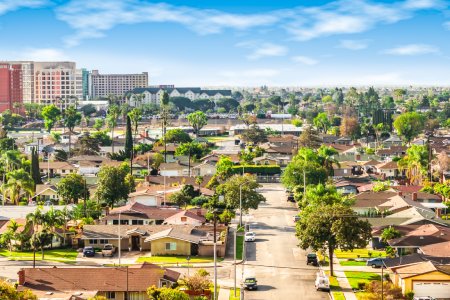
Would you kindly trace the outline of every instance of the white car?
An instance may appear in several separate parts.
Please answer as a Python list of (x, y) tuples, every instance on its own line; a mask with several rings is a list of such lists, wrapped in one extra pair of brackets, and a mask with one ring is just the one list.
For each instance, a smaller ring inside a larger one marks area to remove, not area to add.
[(316, 275), (315, 286), (316, 290), (319, 290), (330, 291), (330, 285), (329, 278), (323, 274), (317, 273)]
[(254, 242), (256, 237), (256, 234), (253, 232), (246, 232), (244, 238), (245, 242)]

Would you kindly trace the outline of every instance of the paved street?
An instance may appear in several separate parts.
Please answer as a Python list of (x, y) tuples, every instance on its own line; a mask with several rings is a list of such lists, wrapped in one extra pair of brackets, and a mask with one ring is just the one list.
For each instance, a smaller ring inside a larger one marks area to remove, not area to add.
[(321, 299), (329, 299), (328, 293), (315, 291), (314, 284), (315, 275), (317, 271), (316, 267), (306, 265), (306, 252), (297, 247), (293, 217), (297, 211), (293, 204), (286, 201), (286, 196), (282, 184), (264, 184), (261, 191), (268, 201), (261, 205), (259, 209), (251, 212), (252, 217), (249, 221), (251, 230), (256, 233), (257, 239), (255, 243), (247, 243), (247, 261), (244, 266), (244, 277), (253, 275), (257, 277), (259, 287), (258, 291), (247, 291), (244, 299), (306, 299), (310, 300)]

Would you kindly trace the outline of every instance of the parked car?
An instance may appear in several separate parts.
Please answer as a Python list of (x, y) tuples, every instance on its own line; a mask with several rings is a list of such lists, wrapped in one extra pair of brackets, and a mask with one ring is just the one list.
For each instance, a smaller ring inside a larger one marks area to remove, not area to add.
[(382, 267), (385, 268), (384, 261), (384, 259), (382, 258), (374, 258), (367, 260), (366, 266), (372, 266), (372, 268), (378, 268)]
[(315, 286), (316, 290), (330, 291), (330, 284), (329, 279), (327, 276), (320, 273), (317, 273), (315, 282)]
[(111, 244), (105, 244), (102, 250), (102, 257), (109, 256), (113, 257), (116, 251), (116, 247)]
[(312, 264), (313, 266), (317, 266), (318, 264), (317, 255), (314, 253), (310, 253), (308, 254), (307, 255), (307, 265)]
[(84, 246), (83, 253), (83, 257), (94, 257), (95, 255), (95, 251), (93, 247), (91, 246), (86, 246), (85, 248)]
[(253, 232), (246, 232), (244, 238), (245, 242), (254, 242), (256, 238), (256, 234)]
[(291, 202), (295, 202), (294, 194), (293, 193), (289, 193), (291, 194), (288, 194), (287, 199), (287, 201)]
[(299, 215), (295, 215), (294, 217), (293, 215), (293, 221), (296, 222), (300, 220), (300, 216)]
[(244, 285), (245, 289), (252, 290), (256, 290), (257, 288), (257, 281), (255, 277), (246, 277), (244, 281)]
[(429, 296), (424, 296), (420, 297), (414, 297), (413, 300), (436, 300), (436, 298)]

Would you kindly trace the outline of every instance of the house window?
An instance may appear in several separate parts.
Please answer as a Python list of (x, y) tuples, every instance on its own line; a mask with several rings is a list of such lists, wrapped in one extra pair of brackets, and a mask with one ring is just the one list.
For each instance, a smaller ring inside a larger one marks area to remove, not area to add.
[(188, 221), (187, 220), (187, 217), (183, 216), (185, 217), (181, 217), (181, 221), (184, 222)]
[(100, 239), (99, 244), (108, 244), (108, 240), (106, 239)]
[(142, 220), (132, 220), (132, 225), (143, 225), (144, 223), (144, 221)]
[(90, 239), (89, 242), (89, 244), (96, 244), (99, 242), (95, 239)]
[(116, 297), (115, 292), (106, 292), (106, 297), (108, 300), (111, 299), (116, 299)]
[(170, 243), (165, 243), (165, 248), (166, 250), (170, 250), (172, 251), (176, 250), (176, 243), (172, 243), (172, 242)]

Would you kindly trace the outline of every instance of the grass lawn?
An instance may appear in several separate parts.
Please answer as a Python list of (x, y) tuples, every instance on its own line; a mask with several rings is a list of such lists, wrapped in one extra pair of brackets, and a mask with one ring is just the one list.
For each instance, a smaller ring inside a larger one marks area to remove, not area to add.
[(332, 292), (334, 300), (346, 300), (345, 296), (344, 296), (343, 292)]
[(354, 259), (358, 258), (358, 254), (360, 258), (369, 258), (369, 250), (372, 254), (371, 258), (380, 257), (386, 257), (386, 253), (385, 251), (381, 251), (365, 249), (355, 249), (352, 251), (347, 251), (335, 250), (335, 254), (337, 258), (342, 259), (354, 258)]
[(206, 137), (206, 139), (207, 141), (212, 143), (228, 140), (233, 140), (233, 137), (227, 136), (210, 136)]
[(329, 260), (328, 256), (325, 256), (321, 253), (323, 252), (318, 251), (320, 252), (317, 252), (317, 257), (319, 261), (319, 263), (323, 266), (328, 266), (329, 264)]
[(343, 260), (339, 260), (340, 265), (343, 266), (365, 266), (366, 264), (366, 262), (364, 261), (353, 261)]
[(244, 240), (244, 236), (236, 236), (236, 244), (237, 242), (236, 249), (236, 259), (238, 260), (242, 260), (243, 256), (243, 250)]
[(230, 292), (229, 300), (239, 300), (240, 298), (240, 288), (236, 288), (236, 297), (234, 297), (234, 288), (232, 288), (231, 287)]
[(379, 281), (382, 278), (378, 274), (370, 272), (361, 272), (349, 271), (345, 271), (345, 274), (350, 284), (353, 289), (358, 289), (358, 282), (363, 282), (368, 283), (372, 281), (377, 280)]
[[(44, 260), (48, 261), (65, 262), (75, 262), (77, 255), (78, 257), (78, 252), (72, 249), (48, 249), (44, 251)], [(7, 249), (0, 249), (0, 256), (8, 257), (11, 260), (33, 260), (33, 252), (27, 251), (14, 251), (10, 253)], [(36, 251), (36, 260), (41, 260), (42, 256), (40, 251)]]
[[(187, 267), (187, 259), (186, 261), (187, 256), (156, 256), (146, 257), (142, 256), (144, 257), (139, 257), (136, 262), (140, 263), (143, 262), (147, 262), (157, 264), (175, 264), (186, 265)], [(210, 263), (214, 262), (213, 257), (198, 257), (192, 256), (194, 257), (190, 257), (189, 264), (189, 265), (197, 263)], [(218, 261), (224, 260), (222, 258), (218, 258)]]

